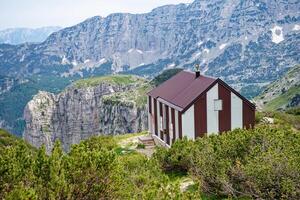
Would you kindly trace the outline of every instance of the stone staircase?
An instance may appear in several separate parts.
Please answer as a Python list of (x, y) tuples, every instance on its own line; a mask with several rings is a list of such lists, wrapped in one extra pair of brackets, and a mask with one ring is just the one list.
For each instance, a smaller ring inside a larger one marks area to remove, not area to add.
[(151, 137), (153, 136), (148, 135), (146, 136), (142, 136), (138, 137), (139, 142), (145, 145), (145, 148), (153, 148), (155, 147), (155, 143), (153, 138)]

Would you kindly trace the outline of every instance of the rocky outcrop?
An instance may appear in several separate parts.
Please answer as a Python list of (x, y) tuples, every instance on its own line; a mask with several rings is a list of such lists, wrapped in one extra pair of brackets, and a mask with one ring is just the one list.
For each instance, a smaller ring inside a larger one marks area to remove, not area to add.
[(63, 150), (68, 151), (71, 145), (77, 143), (82, 140), (95, 135), (111, 135), (138, 132), (147, 129), (147, 124), (146, 105), (138, 104), (130, 99), (117, 100), (113, 100), (113, 96), (122, 93), (131, 93), (139, 87), (147, 82), (141, 79), (131, 76), (125, 76), (131, 81), (124, 83), (114, 82), (109, 80), (110, 77), (105, 80), (101, 79), (99, 83), (88, 80), (84, 80), (87, 84), (82, 81), (74, 84), (61, 93), (57, 95), (42, 91), (37, 94), (27, 105), (24, 112), (24, 117), (26, 124), (24, 135), (25, 140), (34, 146), (39, 147), (44, 143), (48, 152), (51, 151), (54, 141), (58, 139), (62, 142)]

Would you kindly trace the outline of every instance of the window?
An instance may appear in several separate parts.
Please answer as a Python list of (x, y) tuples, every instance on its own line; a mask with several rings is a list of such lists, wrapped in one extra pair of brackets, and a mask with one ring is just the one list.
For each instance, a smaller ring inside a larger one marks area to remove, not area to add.
[(214, 102), (214, 110), (217, 111), (221, 111), (222, 109), (222, 100), (220, 99), (215, 99)]
[(160, 130), (163, 130), (163, 117), (160, 117)]

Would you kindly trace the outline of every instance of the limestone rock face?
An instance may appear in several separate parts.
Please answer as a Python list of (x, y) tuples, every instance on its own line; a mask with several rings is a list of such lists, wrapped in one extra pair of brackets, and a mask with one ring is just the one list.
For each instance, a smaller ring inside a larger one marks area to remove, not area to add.
[(138, 132), (147, 129), (147, 118), (146, 105), (138, 106), (133, 102), (111, 102), (107, 100), (103, 100), (103, 96), (112, 95), (115, 93), (130, 91), (135, 89), (136, 85), (118, 85), (107, 83), (102, 83), (96, 86), (79, 88), (75, 86), (71, 86), (61, 93), (56, 95), (46, 92), (39, 92), (27, 105), (24, 111), (24, 117), (26, 124), (23, 136), (31, 145), (38, 147), (45, 143), (47, 153), (51, 152), (55, 140), (59, 139), (62, 143), (64, 151), (68, 151), (71, 145), (95, 135), (111, 135)]
[[(116, 72), (125, 71), (139, 75), (154, 76), (166, 68), (179, 67), (191, 69), (196, 61), (205, 68), (200, 69), (209, 75), (223, 78), (231, 83), (264, 83), (275, 80), (290, 68), (299, 62), (299, 36), (300, 32), (299, 1), (292, 0), (195, 0), (190, 4), (168, 5), (156, 8), (148, 13), (140, 14), (118, 13), (112, 14), (106, 17), (95, 16), (71, 27), (65, 28), (50, 35), (44, 42), (36, 44), (23, 44), (15, 46), (4, 44), (0, 44), (0, 74), (20, 75), (45, 74), (59, 76), (70, 76), (79, 75), (83, 77), (103, 73), (107, 74)], [(100, 71), (106, 63), (106, 71)]]

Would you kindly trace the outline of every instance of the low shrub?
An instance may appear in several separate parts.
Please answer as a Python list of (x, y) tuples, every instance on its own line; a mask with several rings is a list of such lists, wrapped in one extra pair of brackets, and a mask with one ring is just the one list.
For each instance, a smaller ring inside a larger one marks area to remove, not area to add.
[(189, 141), (185, 139), (178, 141), (169, 149), (158, 149), (155, 155), (163, 170), (167, 171), (174, 170), (187, 170), (189, 173), (199, 185), (200, 192), (216, 195), (220, 197), (241, 197), (271, 199), (277, 199), (281, 198), (288, 199), (300, 199), (300, 134), (289, 129), (285, 129), (265, 127), (260, 127), (255, 129), (247, 130), (238, 129), (218, 136), (214, 135), (209, 137), (201, 138), (194, 141)]

